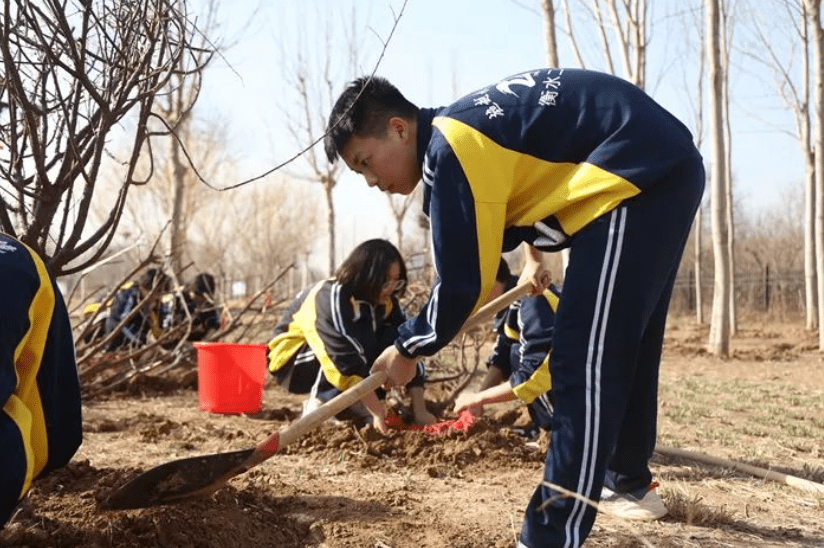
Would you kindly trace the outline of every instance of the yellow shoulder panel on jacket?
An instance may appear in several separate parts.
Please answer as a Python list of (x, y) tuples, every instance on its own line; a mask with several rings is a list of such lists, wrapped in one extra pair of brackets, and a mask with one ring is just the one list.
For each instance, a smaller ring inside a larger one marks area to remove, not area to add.
[(566, 233), (571, 235), (596, 218), (613, 209), (622, 201), (640, 193), (640, 189), (625, 179), (589, 163), (551, 162), (503, 147), (471, 126), (450, 118), (438, 117), (432, 122), (443, 134), (455, 153), (472, 188), (476, 202), (506, 203), (506, 226), (529, 226), (554, 214)]

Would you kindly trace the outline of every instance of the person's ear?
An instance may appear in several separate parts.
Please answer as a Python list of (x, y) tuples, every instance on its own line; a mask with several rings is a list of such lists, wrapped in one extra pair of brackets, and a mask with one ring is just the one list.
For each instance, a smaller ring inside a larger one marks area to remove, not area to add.
[(400, 117), (392, 117), (389, 121), (389, 128), (393, 135), (397, 135), (401, 140), (405, 140), (409, 138), (410, 132), (409, 125), (407, 121)]

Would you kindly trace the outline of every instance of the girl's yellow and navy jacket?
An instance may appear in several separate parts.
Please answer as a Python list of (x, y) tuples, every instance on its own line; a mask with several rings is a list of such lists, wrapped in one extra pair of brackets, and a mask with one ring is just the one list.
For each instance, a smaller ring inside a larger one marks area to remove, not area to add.
[(552, 348), (554, 321), (560, 298), (560, 293), (555, 286), (551, 286), (539, 295), (521, 299), (516, 306), (510, 308), (510, 315), (517, 317), (515, 322), (508, 321), (507, 325), (516, 324), (516, 332), (507, 332), (510, 337), (514, 335), (518, 342), (512, 344), (511, 352), (512, 372), (508, 380), (516, 396), (527, 404), (531, 404), (538, 398), (549, 392), (551, 388), (551, 380), (549, 368), (549, 358)]
[(407, 357), (432, 355), (454, 337), (470, 314), (483, 304), (492, 287), (502, 251), (510, 251), (523, 241), (547, 252), (570, 246), (569, 239), (592, 221), (652, 187), (685, 160), (698, 156), (689, 129), (637, 87), (615, 76), (585, 70), (543, 69), (516, 75), (466, 96), (449, 106), (436, 109), (420, 109), (417, 122), (417, 145), (424, 185), (424, 211), (429, 217), (437, 278), (427, 304), (417, 316), (400, 327), (396, 347)]
[(506, 362), (511, 369), (506, 374), (514, 394), (528, 405), (530, 415), (537, 426), (550, 431), (553, 412), (549, 359), (552, 347), (554, 323), (560, 297), (560, 291), (552, 285), (539, 295), (521, 299), (508, 307), (495, 343), (495, 351), (500, 354), (508, 353)]
[(268, 344), (269, 370), (281, 381), (288, 376), (292, 377), (287, 388), (294, 392), (307, 393), (317, 377), (319, 367), (324, 371), (317, 391), (324, 392), (332, 389), (344, 391), (368, 376), (373, 363), (382, 350), (391, 345), (397, 336), (397, 327), (405, 321), (405, 316), (395, 296), (384, 305), (374, 306), (368, 302), (356, 299), (349, 288), (332, 279), (327, 279), (303, 290), (290, 304), (275, 329), (275, 334)]
[(0, 279), (4, 280), (0, 294), (0, 402), (3, 408), (0, 417), (0, 527), (7, 521), (19, 498), (27, 492), (33, 479), (65, 465), (75, 453), (82, 440), (81, 402), (71, 324), (61, 293), (41, 258), (25, 245), (7, 235), (0, 234)]

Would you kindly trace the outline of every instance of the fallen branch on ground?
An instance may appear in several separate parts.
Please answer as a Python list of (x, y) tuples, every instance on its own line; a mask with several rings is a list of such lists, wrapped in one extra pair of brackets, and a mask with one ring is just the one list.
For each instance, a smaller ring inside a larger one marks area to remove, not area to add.
[(774, 481), (810, 492), (824, 493), (824, 484), (801, 478), (784, 473), (739, 462), (725, 459), (701, 453), (670, 447), (656, 446), (655, 451), (665, 456), (676, 457), (734, 469), (750, 474), (756, 477)]

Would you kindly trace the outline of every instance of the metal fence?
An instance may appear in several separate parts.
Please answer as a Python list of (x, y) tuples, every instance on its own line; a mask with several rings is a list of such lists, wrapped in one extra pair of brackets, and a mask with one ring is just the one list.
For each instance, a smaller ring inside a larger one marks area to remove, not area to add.
[[(772, 318), (803, 319), (805, 311), (804, 271), (777, 271), (769, 268), (759, 270), (747, 270), (736, 273), (734, 282), (735, 300), (737, 310), (744, 314), (762, 314)], [(676, 279), (670, 310), (672, 314), (686, 315), (696, 313), (696, 288), (694, 270), (683, 270)], [(227, 299), (242, 299), (252, 295), (265, 284), (266, 280), (258, 276), (251, 276), (242, 280), (228, 278), (219, 280), (219, 287)], [(270, 289), (268, 300), (274, 304), (290, 300), (302, 287), (298, 276), (286, 276)], [(412, 281), (407, 297), (414, 301), (424, 299), (428, 285), (420, 267), (409, 270)], [(713, 272), (702, 273), (701, 282), (702, 302), (705, 314), (711, 311), (714, 286)]]
[[(792, 319), (803, 318), (805, 312), (804, 271), (776, 271), (767, 267), (761, 270), (750, 270), (736, 273), (734, 280), (734, 299), (738, 310), (744, 313), (764, 314), (773, 317)], [(676, 281), (670, 308), (671, 313), (682, 314), (694, 313), (696, 309), (696, 277), (693, 270), (681, 273)], [(703, 273), (701, 277), (701, 288), (702, 304), (705, 311), (709, 312), (712, 304), (714, 281), (712, 273)]]

